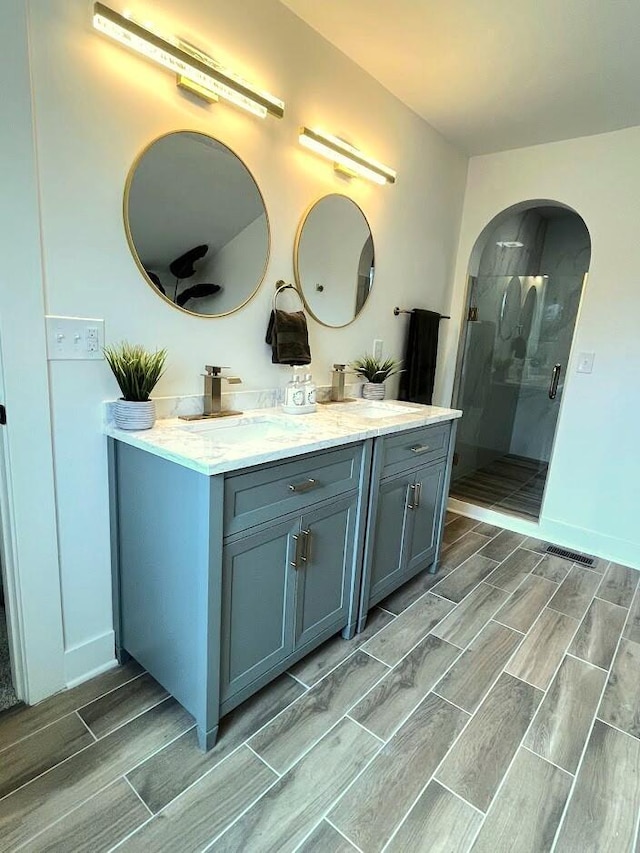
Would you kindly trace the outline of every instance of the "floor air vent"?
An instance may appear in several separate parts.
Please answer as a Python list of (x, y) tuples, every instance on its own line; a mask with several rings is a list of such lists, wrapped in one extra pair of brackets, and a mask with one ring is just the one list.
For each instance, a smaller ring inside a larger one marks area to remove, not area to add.
[(593, 566), (596, 558), (553, 545), (549, 545), (545, 552), (580, 564), (586, 566)]

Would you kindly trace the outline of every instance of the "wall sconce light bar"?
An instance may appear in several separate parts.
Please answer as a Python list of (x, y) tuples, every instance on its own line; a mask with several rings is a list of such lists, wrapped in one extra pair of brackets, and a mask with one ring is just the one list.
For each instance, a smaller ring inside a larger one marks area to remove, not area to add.
[(363, 177), (382, 185), (386, 183), (395, 184), (397, 174), (393, 169), (369, 157), (339, 138), (323, 132), (305, 127), (301, 127), (299, 137), (299, 141), (303, 146), (332, 161), (335, 169), (351, 176), (355, 175)]
[(194, 46), (174, 37), (162, 36), (111, 9), (97, 1), (94, 5), (93, 25), (98, 31), (176, 74), (178, 78), (178, 84), (211, 102), (221, 98), (262, 118), (269, 114), (281, 118), (284, 114), (284, 103), (269, 93), (259, 90), (230, 70), (225, 68)]

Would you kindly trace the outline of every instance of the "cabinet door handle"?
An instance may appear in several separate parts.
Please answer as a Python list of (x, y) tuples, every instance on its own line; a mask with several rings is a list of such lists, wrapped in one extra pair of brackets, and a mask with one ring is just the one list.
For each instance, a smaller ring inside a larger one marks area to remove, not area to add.
[(301, 483), (293, 484), (289, 484), (289, 490), (295, 493), (303, 493), (311, 490), (317, 486), (318, 484), (316, 480), (309, 477), (307, 480)]
[(428, 445), (415, 445), (417, 446), (412, 446), (410, 449), (412, 453), (419, 454), (424, 453), (430, 450), (430, 446)]
[(291, 535), (291, 539), (293, 544), (292, 546), (294, 554), (293, 559), (289, 564), (292, 567), (297, 570), (299, 567), (299, 562), (300, 539), (300, 535), (296, 533)]
[(423, 483), (419, 482), (415, 484), (415, 489), (414, 508), (417, 509), (420, 507), (421, 501), (422, 484)]
[(306, 529), (301, 532), (302, 540), (302, 550), (300, 558), (301, 562), (306, 564), (311, 562), (311, 529)]
[[(416, 509), (416, 501), (415, 496), (416, 492), (416, 488), (415, 484), (408, 484), (407, 491), (406, 499), (406, 503), (407, 509), (412, 510)], [(412, 503), (411, 496), (413, 493), (413, 501)]]
[(557, 363), (553, 368), (551, 378), (549, 389), (548, 393), (549, 399), (555, 399), (557, 394), (557, 390), (560, 377), (561, 369), (562, 369), (561, 364)]

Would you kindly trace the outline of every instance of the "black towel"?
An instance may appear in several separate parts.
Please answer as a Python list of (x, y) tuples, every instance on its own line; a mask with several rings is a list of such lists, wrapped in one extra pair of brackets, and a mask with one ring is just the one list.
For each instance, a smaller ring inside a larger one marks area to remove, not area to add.
[(291, 312), (275, 309), (271, 312), (265, 340), (272, 348), (272, 364), (284, 364), (292, 366), (310, 364), (311, 356), (308, 338), (306, 319), (304, 311)]
[(399, 400), (431, 405), (435, 378), (440, 314), (420, 309), (414, 309), (411, 314), (405, 350), (404, 369), (400, 379)]

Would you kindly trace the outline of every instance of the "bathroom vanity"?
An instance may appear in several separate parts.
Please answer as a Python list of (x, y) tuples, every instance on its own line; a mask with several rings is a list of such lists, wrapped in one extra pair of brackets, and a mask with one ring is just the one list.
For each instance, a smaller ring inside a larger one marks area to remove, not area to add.
[(368, 609), (420, 570), (436, 571), (458, 411), (410, 404), (358, 402), (321, 406), (316, 414), (295, 418), (274, 410), (256, 410), (239, 418), (185, 423), (175, 420), (159, 421), (151, 431), (127, 432), (108, 426), (110, 467), (115, 622), (118, 658), (135, 657), (196, 719), (200, 746), (206, 750), (215, 743), (219, 718), (338, 631), (348, 638), (364, 627)]

